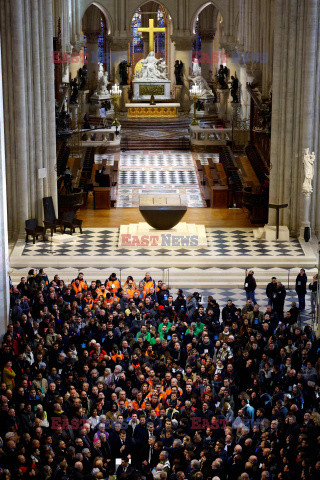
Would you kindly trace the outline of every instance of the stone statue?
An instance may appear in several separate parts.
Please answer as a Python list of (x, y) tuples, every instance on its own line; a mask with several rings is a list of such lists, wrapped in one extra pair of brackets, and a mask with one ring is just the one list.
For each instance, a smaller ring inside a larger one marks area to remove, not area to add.
[(98, 78), (98, 83), (104, 74), (104, 70), (103, 63), (99, 63)]
[(70, 99), (70, 104), (77, 104), (78, 95), (79, 91), (78, 83), (75, 77), (70, 83), (70, 87), (72, 88), (72, 91)]
[(83, 67), (78, 70), (78, 74), (79, 88), (80, 90), (84, 90), (87, 82), (87, 67), (85, 64)]
[(107, 72), (103, 72), (102, 76), (100, 76), (98, 83), (97, 91), (96, 92), (98, 96), (102, 96), (109, 95), (109, 92), (107, 88), (108, 84), (108, 72), (106, 71)]
[(190, 76), (189, 79), (191, 81), (198, 87), (200, 92), (199, 95), (200, 98), (209, 98), (214, 97), (214, 95), (208, 84), (204, 78), (200, 75), (194, 77)]
[(194, 77), (201, 75), (201, 66), (198, 58), (194, 58), (192, 62), (192, 71), (191, 76)]
[(142, 62), (142, 67), (140, 71), (135, 73), (134, 80), (140, 79), (138, 80), (151, 81), (168, 80), (167, 73), (167, 68), (165, 62), (161, 59), (156, 59), (155, 54), (152, 50), (148, 55)]
[(305, 176), (302, 188), (302, 193), (306, 196), (310, 196), (310, 195), (313, 191), (312, 182), (314, 175), (314, 168), (315, 154), (310, 152), (309, 148), (307, 148), (304, 152), (303, 164), (304, 166), (304, 172)]
[(183, 85), (183, 69), (184, 65), (182, 61), (180, 60), (176, 60), (175, 63), (174, 68), (174, 72), (176, 81), (176, 85)]
[(91, 129), (90, 122), (90, 118), (88, 113), (85, 113), (83, 120), (84, 120), (83, 129)]
[(220, 65), (217, 76), (219, 84), (221, 89), (226, 89), (228, 88), (227, 79), (229, 75), (229, 71), (227, 67), (222, 65)]
[(121, 85), (127, 85), (128, 83), (128, 68), (132, 65), (125, 60), (123, 60), (119, 65), (119, 74), (121, 78), (120, 86)]
[(231, 76), (231, 90), (230, 88), (232, 99), (232, 103), (239, 103), (238, 94), (239, 84), (239, 80), (233, 76)]

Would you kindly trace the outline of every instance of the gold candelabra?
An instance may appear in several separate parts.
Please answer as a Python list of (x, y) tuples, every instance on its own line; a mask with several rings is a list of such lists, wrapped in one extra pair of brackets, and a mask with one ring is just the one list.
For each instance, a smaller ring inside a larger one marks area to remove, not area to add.
[(191, 89), (190, 90), (190, 96), (193, 100), (194, 109), (193, 114), (193, 118), (191, 122), (191, 126), (198, 126), (199, 124), (197, 117), (196, 110), (196, 105), (197, 101), (200, 97), (200, 89), (198, 85), (193, 85)]
[(118, 119), (118, 102), (122, 94), (122, 90), (120, 89), (119, 85), (116, 84), (112, 86), (111, 93), (111, 97), (113, 101), (114, 107), (114, 118), (112, 122), (112, 125), (115, 126), (120, 126), (120, 123)]

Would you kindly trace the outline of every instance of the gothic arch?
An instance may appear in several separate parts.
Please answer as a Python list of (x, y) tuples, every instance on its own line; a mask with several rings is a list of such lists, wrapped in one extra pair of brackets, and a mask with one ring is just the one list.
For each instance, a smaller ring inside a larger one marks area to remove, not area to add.
[[(134, 15), (136, 11), (137, 10), (143, 6), (144, 4), (149, 3), (150, 0), (142, 0), (142, 1), (137, 3), (137, 4), (128, 16), (128, 19), (131, 25), (132, 20)], [(170, 9), (167, 4), (168, 2), (165, 0), (166, 1), (160, 0), (162, 1), (154, 0), (157, 3), (165, 10), (167, 11), (171, 19), (171, 23), (174, 28), (174, 21), (171, 11), (170, 13)], [(129, 28), (130, 30), (130, 25)]]
[(219, 2), (208, 1), (197, 7), (196, 11), (191, 15), (190, 30), (193, 33), (195, 33), (195, 29), (196, 21), (199, 15), (207, 6), (212, 5), (217, 8), (223, 18), (223, 10), (218, 3)]
[(114, 31), (114, 23), (110, 14), (108, 10), (102, 5), (98, 2), (95, 1), (91, 2), (87, 5), (85, 7), (81, 12), (81, 22), (86, 12), (90, 7), (90, 6), (94, 6), (98, 8), (103, 14), (105, 16), (108, 32), (108, 34), (112, 34)]

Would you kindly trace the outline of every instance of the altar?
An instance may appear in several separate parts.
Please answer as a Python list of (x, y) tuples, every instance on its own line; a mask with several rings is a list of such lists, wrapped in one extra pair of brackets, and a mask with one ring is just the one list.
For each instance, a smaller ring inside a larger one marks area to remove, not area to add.
[(159, 103), (152, 105), (145, 103), (126, 103), (125, 106), (128, 110), (128, 118), (160, 118), (177, 117), (180, 104), (178, 103)]
[(153, 95), (156, 101), (159, 100), (170, 100), (171, 96), (170, 91), (171, 80), (167, 79), (162, 80), (158, 78), (150, 79), (151, 80), (145, 79), (137, 78), (132, 81), (133, 87), (133, 100), (150, 100), (151, 95)]

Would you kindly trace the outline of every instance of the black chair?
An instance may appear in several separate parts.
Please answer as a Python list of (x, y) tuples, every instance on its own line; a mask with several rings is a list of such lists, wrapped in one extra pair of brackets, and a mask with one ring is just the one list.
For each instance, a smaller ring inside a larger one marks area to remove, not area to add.
[(26, 244), (27, 243), (29, 239), (29, 235), (31, 235), (33, 239), (33, 244), (35, 244), (35, 239), (38, 239), (38, 235), (42, 235), (43, 241), (47, 240), (45, 238), (45, 227), (39, 226), (38, 224), (38, 220), (36, 219), (29, 219), (25, 221), (26, 240)]
[(66, 230), (66, 228), (70, 229), (70, 233), (71, 235), (75, 232), (75, 228), (79, 228), (81, 235), (82, 233), (82, 220), (76, 218), (76, 213), (74, 212), (64, 212), (62, 218), (62, 223), (64, 234)]
[(59, 227), (62, 232), (62, 220), (58, 218), (56, 218), (52, 197), (44, 197), (43, 199), (44, 215), (44, 222), (43, 220), (45, 231), (50, 228), (51, 232), (51, 237), (53, 236), (53, 232), (57, 233), (56, 232), (57, 227)]

